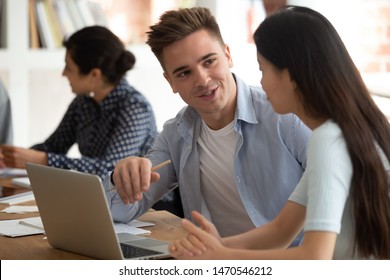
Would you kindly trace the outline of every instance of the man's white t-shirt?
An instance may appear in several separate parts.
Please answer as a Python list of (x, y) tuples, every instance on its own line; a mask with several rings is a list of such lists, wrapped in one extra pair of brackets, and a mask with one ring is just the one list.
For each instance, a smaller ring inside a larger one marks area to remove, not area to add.
[(243, 203), (237, 190), (233, 174), (234, 162), (234, 157), (238, 139), (239, 136), (234, 129), (234, 121), (225, 127), (219, 130), (213, 130), (208, 127), (206, 123), (202, 122), (202, 127), (198, 143), (200, 167), (201, 192), (209, 213), (211, 220), (218, 230), (221, 236), (230, 236), (244, 232), (255, 227), (244, 207)]

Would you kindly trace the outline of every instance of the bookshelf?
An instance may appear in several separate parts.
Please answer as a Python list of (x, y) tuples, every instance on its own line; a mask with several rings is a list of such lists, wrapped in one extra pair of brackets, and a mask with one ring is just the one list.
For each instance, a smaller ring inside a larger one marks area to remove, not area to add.
[(6, 33), (5, 48), (0, 48), (0, 75), (8, 90), (11, 99), (13, 112), (14, 132), (14, 139), (16, 139), (16, 144), (25, 146), (31, 144), (29, 141), (30, 137), (29, 129), (31, 120), (30, 109), (30, 100), (33, 98), (40, 98), (30, 93), (29, 89), (31, 85), (30, 74), (36, 70), (51, 69), (60, 72), (63, 64), (64, 50), (32, 50), (29, 48), (28, 13), (28, 1), (24, 0), (3, 0), (5, 5), (6, 22), (1, 31)]
[[(61, 48), (54, 48), (50, 49), (44, 48), (31, 49), (29, 39), (29, 23), (28, 10), (29, 0), (0, 0), (4, 6), (5, 17), (0, 17), (0, 23), (5, 19), (5, 24), (0, 26), (0, 33), (5, 35), (5, 46), (0, 48), (0, 78), (6, 86), (10, 95), (13, 113), (14, 139), (14, 144), (19, 146), (28, 147), (47, 138), (57, 126), (74, 96), (66, 78), (61, 75), (64, 65), (65, 50)], [(156, 115), (159, 130), (164, 122), (175, 115), (180, 108), (185, 105), (178, 95), (174, 95), (162, 75), (162, 71), (159, 64), (148, 47), (143, 44), (128, 45), (129, 50), (135, 54), (137, 61), (134, 69), (129, 72), (127, 77), (132, 85), (143, 93), (151, 103)], [(160, 104), (169, 104), (168, 109)]]

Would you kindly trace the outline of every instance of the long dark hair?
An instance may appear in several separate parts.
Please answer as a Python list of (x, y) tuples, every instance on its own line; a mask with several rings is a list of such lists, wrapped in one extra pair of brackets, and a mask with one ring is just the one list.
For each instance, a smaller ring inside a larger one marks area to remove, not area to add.
[(337, 32), (330, 22), (319, 13), (308, 8), (292, 6), (287, 6), (265, 19), (256, 31), (254, 37), (258, 53), (280, 69), (287, 69), (297, 85), (305, 111), (310, 117), (331, 119), (339, 125), (343, 133), (353, 167), (353, 172), (350, 193), (352, 199), (355, 222), (354, 231), (355, 250), (362, 257), (372, 257), (380, 259), (390, 259), (390, 192), (389, 181), (378, 148), (382, 149), (385, 159), (390, 160), (390, 130), (388, 120), (375, 104), (357, 69)]
[(126, 50), (124, 45), (117, 36), (104, 26), (89, 26), (77, 31), (63, 41), (64, 46), (78, 67), (81, 74), (87, 74), (94, 68), (99, 68), (109, 83), (116, 84), (121, 80), (127, 71), (133, 68), (136, 60), (134, 55), (130, 51)]

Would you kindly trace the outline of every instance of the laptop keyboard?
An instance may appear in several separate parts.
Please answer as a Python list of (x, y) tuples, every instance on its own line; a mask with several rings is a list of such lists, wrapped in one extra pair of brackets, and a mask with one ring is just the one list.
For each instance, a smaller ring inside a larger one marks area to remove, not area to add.
[(128, 258), (141, 257), (153, 255), (157, 254), (161, 254), (162, 252), (157, 251), (145, 248), (139, 247), (132, 245), (124, 243), (120, 243), (121, 248), (123, 253), (124, 258)]

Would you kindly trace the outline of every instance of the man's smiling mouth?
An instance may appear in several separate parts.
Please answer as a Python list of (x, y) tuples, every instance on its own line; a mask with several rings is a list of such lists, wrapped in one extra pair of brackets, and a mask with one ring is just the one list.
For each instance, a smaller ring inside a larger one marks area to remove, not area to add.
[(219, 88), (218, 86), (214, 88), (206, 91), (204, 91), (198, 96), (201, 97), (208, 97), (214, 95), (218, 88)]

